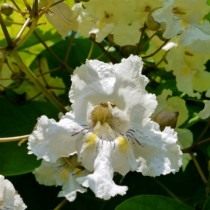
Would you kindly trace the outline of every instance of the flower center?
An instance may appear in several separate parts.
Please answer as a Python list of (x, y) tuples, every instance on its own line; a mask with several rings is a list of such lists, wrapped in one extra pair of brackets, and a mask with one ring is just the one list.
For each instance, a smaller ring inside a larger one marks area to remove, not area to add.
[(108, 101), (95, 106), (91, 112), (90, 114), (91, 126), (93, 130), (94, 133), (98, 136), (103, 139), (114, 139), (122, 133), (126, 132), (128, 123), (128, 119), (124, 112), (119, 109), (116, 105)]
[(91, 120), (94, 128), (99, 121), (102, 125), (106, 123), (111, 124), (112, 118), (113, 118), (112, 113), (112, 107), (116, 106), (110, 102), (105, 102), (107, 103), (100, 103), (99, 105), (95, 106), (92, 112), (91, 113)]

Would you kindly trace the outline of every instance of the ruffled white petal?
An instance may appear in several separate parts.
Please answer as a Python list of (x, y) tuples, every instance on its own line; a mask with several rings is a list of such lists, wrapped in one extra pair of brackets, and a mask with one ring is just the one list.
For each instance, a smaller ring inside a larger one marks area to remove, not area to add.
[(64, 165), (63, 161), (58, 160), (57, 162), (53, 163), (48, 162), (44, 161), (42, 161), (41, 165), (37, 168), (33, 172), (38, 183), (41, 184), (48, 186), (54, 186), (52, 185), (59, 186), (63, 184), (63, 183), (66, 179), (64, 172)]
[(14, 187), (10, 181), (6, 179), (1, 175), (0, 176), (0, 209), (4, 210), (8, 209), (15, 210), (22, 210), (26, 209), (26, 206), (23, 201), (19, 194), (16, 191)]
[(114, 171), (119, 173), (124, 176), (125, 175), (130, 171), (136, 171), (137, 169), (138, 164), (136, 160), (136, 158), (133, 151), (133, 145), (131, 141), (121, 136), (121, 137), (116, 138), (114, 141), (114, 146), (112, 150), (112, 155), (111, 159), (114, 170)]
[(150, 121), (145, 126), (135, 132), (140, 144), (133, 147), (135, 150), (135, 154), (139, 163), (137, 171), (142, 173), (143, 175), (150, 176), (155, 176), (164, 175), (177, 172), (182, 164), (182, 153), (180, 147), (177, 143), (177, 134), (174, 130), (169, 127), (167, 127), (161, 132), (157, 123)]
[[(61, 159), (54, 163), (47, 162), (43, 160), (41, 166), (34, 171), (35, 176), (37, 181), (41, 184), (43, 184), (49, 186), (54, 186), (52, 185), (58, 186), (62, 186), (62, 190), (59, 192), (58, 196), (60, 197), (64, 197), (71, 202), (75, 200), (76, 198), (77, 192), (83, 193), (87, 190), (81, 186), (76, 180), (76, 177), (80, 176), (80, 173), (77, 174), (75, 168), (69, 168), (62, 159)], [(84, 175), (85, 172), (81, 174)]]
[(143, 63), (141, 59), (137, 56), (131, 55), (126, 59), (122, 59), (121, 63), (117, 64), (107, 64), (97, 60), (87, 60), (85, 64), (79, 67), (74, 71), (74, 75), (72, 77), (72, 86), (69, 95), (76, 118), (76, 120), (83, 124), (87, 123), (88, 114), (93, 107), (93, 106), (98, 104), (102, 102), (110, 101), (117, 105), (118, 108), (127, 112), (130, 112), (133, 108), (138, 109), (138, 113), (139, 115), (138, 119), (141, 124), (141, 119), (145, 118), (150, 117), (157, 105), (155, 97), (153, 94), (148, 94), (145, 89), (145, 87), (148, 83), (148, 79), (143, 75), (141, 73), (143, 67)]
[(69, 201), (71, 202), (75, 200), (78, 192), (81, 193), (87, 192), (86, 191), (86, 189), (81, 186), (76, 180), (77, 176), (73, 175), (74, 174), (69, 174), (68, 180), (67, 182), (63, 184), (62, 191), (59, 192), (58, 197), (64, 197)]
[(113, 180), (113, 170), (111, 162), (111, 154), (113, 147), (113, 145), (109, 142), (103, 141), (99, 146), (99, 151), (94, 163), (94, 173), (83, 177), (78, 178), (77, 181), (81, 183), (84, 187), (88, 187), (95, 193), (96, 197), (101, 198), (107, 200), (114, 196), (119, 195), (123, 195), (127, 192), (127, 187), (125, 186), (120, 186), (115, 184)]
[(63, 116), (61, 120), (57, 123), (54, 119), (50, 119), (45, 116), (41, 116), (38, 120), (36, 127), (32, 133), (29, 138), (28, 145), (29, 153), (35, 154), (39, 159), (41, 158), (47, 161), (55, 162), (58, 158), (62, 157), (66, 157), (75, 153), (76, 153), (76, 143), (77, 139), (81, 138), (82, 134), (74, 135), (79, 132), (83, 130), (83, 128), (73, 120), (72, 115), (68, 113)]
[(78, 158), (79, 160), (82, 164), (87, 170), (92, 171), (94, 170), (94, 161), (97, 155), (98, 150), (97, 149), (98, 145), (97, 147), (99, 141), (98, 137), (94, 134), (90, 132), (85, 135), (83, 139), (82, 144), (78, 152)]

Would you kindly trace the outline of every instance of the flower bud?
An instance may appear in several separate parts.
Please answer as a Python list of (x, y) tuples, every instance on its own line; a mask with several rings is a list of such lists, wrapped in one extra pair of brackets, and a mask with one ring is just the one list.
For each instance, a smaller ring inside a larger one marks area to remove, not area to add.
[(176, 126), (179, 113), (178, 112), (162, 111), (158, 113), (153, 117), (153, 121), (157, 122), (160, 126), (160, 129), (163, 130), (167, 126), (171, 126), (169, 127), (175, 128)]
[(147, 17), (146, 26), (147, 24), (148, 29), (153, 30), (151, 31), (155, 31), (159, 29), (160, 25), (160, 24), (155, 21), (151, 14), (151, 12)]
[(4, 15), (9, 16), (13, 13), (14, 9), (12, 5), (7, 3), (3, 3), (0, 8), (0, 10)]

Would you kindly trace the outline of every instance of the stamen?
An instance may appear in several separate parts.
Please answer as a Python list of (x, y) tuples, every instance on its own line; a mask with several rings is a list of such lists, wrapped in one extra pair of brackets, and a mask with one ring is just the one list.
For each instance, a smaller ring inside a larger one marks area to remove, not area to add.
[[(81, 133), (84, 135), (88, 133), (89, 132), (89, 128), (84, 128), (72, 134), (71, 136), (75, 136)], [(85, 131), (87, 132), (82, 132)]]
[(135, 136), (135, 130), (134, 129), (130, 129), (125, 133), (125, 137), (126, 136), (128, 140), (133, 141), (133, 140), (138, 144), (141, 146), (142, 146), (142, 145)]

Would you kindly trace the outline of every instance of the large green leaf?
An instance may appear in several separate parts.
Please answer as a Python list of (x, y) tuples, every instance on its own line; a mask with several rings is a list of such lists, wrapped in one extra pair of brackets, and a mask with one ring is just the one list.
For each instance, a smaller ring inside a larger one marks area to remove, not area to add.
[[(12, 101), (9, 96), (0, 96), (0, 137), (17, 136), (19, 135), (30, 134), (32, 130), (36, 123), (37, 118), (44, 113), (50, 117), (55, 117), (57, 113), (55, 109), (50, 103), (46, 102), (34, 102), (20, 103), (18, 100)], [(27, 155), (26, 143), (18, 147), (17, 141), (12, 143), (0, 143), (0, 174), (7, 175), (15, 175), (27, 173), (31, 171), (39, 165), (39, 161), (37, 161), (35, 157), (31, 155)], [(17, 97), (16, 95), (12, 95), (14, 100), (15, 97)]]
[(156, 195), (143, 195), (139, 196), (136, 196), (129, 199), (125, 201), (116, 207), (115, 210), (178, 210), (176, 209), (183, 210), (192, 210), (192, 208), (182, 203), (168, 197)]
[(20, 146), (15, 142), (11, 143), (2, 143), (0, 146), (0, 174), (2, 174), (6, 176), (9, 176), (23, 174), (30, 172), (34, 170), (34, 168), (38, 167), (40, 163), (40, 161), (37, 161), (35, 156), (31, 155), (27, 155), (27, 151), (26, 146), (25, 144)]
[(209, 210), (210, 208), (210, 196), (209, 196), (204, 205), (204, 206), (203, 210)]

